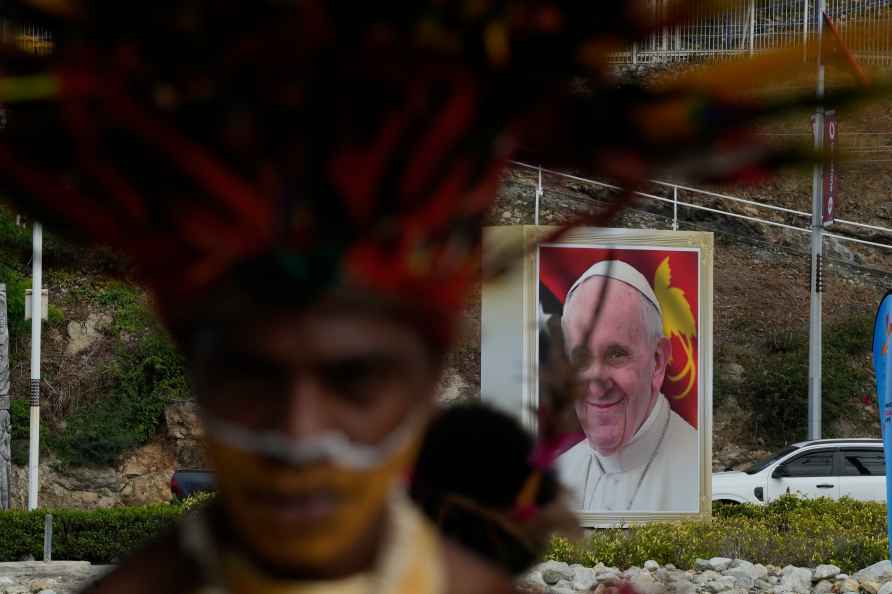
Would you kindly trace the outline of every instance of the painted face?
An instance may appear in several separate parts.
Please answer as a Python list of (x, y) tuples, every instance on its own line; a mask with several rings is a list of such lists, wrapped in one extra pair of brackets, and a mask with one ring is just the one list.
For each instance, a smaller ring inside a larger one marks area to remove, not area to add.
[[(664, 378), (670, 347), (667, 339), (656, 340), (649, 328), (643, 300), (639, 292), (625, 283), (604, 277), (594, 277), (584, 282), (572, 294), (565, 307), (562, 323), (568, 358), (580, 369), (578, 379), (582, 384), (581, 397), (576, 403), (576, 411), (582, 428), (592, 448), (603, 455), (613, 454), (626, 445), (651, 412)], [(599, 299), (604, 299), (598, 312)]]
[(391, 492), (413, 461), (416, 439), (433, 398), (437, 376), (436, 366), (418, 335), (410, 328), (379, 316), (330, 308), (268, 319), (229, 333), (200, 348), (196, 360), (196, 382), (206, 419), (208, 452), (217, 474), (220, 498), (237, 533), (254, 552), (278, 566), (321, 572), (364, 541), (376, 522), (381, 519)]

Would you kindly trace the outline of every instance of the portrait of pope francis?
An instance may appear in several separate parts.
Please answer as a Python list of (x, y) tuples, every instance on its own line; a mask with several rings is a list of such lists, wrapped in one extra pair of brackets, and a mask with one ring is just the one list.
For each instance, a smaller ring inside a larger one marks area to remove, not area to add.
[(560, 478), (575, 496), (578, 510), (586, 512), (696, 512), (699, 506), (699, 451), (697, 430), (671, 409), (668, 399), (661, 391), (671, 355), (671, 341), (664, 335), (661, 305), (647, 279), (634, 267), (618, 259), (595, 263), (573, 283), (565, 299), (561, 322), (567, 358), (578, 368), (581, 396), (575, 403), (575, 411), (585, 438), (560, 456), (557, 462)]

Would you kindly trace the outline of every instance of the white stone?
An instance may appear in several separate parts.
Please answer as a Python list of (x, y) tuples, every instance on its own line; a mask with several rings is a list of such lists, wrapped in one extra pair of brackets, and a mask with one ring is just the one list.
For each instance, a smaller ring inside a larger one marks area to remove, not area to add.
[(664, 594), (665, 590), (665, 586), (661, 583), (657, 582), (647, 573), (641, 573), (630, 580), (631, 585), (638, 594)]
[(727, 570), (730, 566), (732, 562), (732, 559), (719, 557), (715, 557), (709, 560), (709, 565), (711, 569), (715, 571), (720, 572)]
[(731, 589), (728, 584), (717, 580), (716, 581), (712, 581), (706, 584), (706, 590), (715, 594), (726, 591)]
[(538, 566), (537, 569), (544, 574), (548, 570), (552, 570), (561, 574), (562, 578), (569, 581), (573, 579), (574, 573), (573, 571), (567, 563), (551, 560), (543, 563)]
[(811, 589), (812, 577), (811, 569), (788, 566), (784, 568), (780, 587), (784, 590), (792, 591), (798, 594), (809, 594)]
[(832, 592), (833, 588), (833, 584), (828, 580), (821, 580), (814, 586), (813, 590), (813, 594), (828, 594)]
[(589, 591), (597, 582), (596, 574), (594, 570), (580, 565), (575, 565), (570, 568), (574, 571), (573, 580), (572, 580), (574, 589), (581, 591)]
[(886, 577), (892, 575), (892, 563), (888, 560), (883, 560), (867, 567), (857, 572), (853, 576), (854, 578), (862, 582), (866, 580), (872, 581), (881, 580)]
[(840, 568), (834, 565), (829, 565), (823, 564), (816, 567), (814, 571), (813, 580), (818, 581), (823, 580), (837, 576), (841, 572)]
[(737, 576), (730, 576), (734, 578), (734, 583), (735, 587), (743, 589), (748, 590), (754, 587), (755, 580), (749, 575), (741, 575)]
[(889, 581), (883, 584), (878, 592), (878, 594), (892, 594), (892, 581)]
[(14, 579), (10, 577), (6, 576), (0, 576), (0, 586), (11, 585), (16, 583)]
[(866, 580), (861, 582), (861, 589), (865, 591), (868, 594), (878, 594), (881, 585), (877, 582), (872, 580)]
[(659, 569), (660, 569), (660, 564), (655, 561), (651, 560), (647, 560), (644, 564), (644, 569), (650, 571), (655, 571)]
[(541, 589), (547, 586), (542, 578), (542, 574), (540, 570), (534, 569), (529, 572), (520, 578), (519, 581), (521, 584), (526, 585), (533, 589)]
[(696, 588), (692, 582), (685, 580), (679, 580), (674, 582), (673, 583), (671, 589), (677, 594), (696, 594)]
[(708, 570), (712, 568), (709, 560), (701, 559), (696, 559), (694, 565), (694, 569), (698, 571)]

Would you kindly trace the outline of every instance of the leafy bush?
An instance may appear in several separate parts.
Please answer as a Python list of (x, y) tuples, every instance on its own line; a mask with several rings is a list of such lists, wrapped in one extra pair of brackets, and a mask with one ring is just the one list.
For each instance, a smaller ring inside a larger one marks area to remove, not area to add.
[[(752, 411), (753, 434), (763, 436), (774, 446), (806, 439), (808, 383), (808, 337), (806, 331), (796, 332), (784, 330), (766, 333), (761, 344), (755, 346), (754, 351), (760, 355), (759, 360), (747, 365), (738, 393), (740, 403)], [(873, 319), (853, 316), (829, 326), (824, 334), (822, 391), (823, 399), (823, 415), (825, 419), (839, 418), (847, 414), (847, 408), (853, 398), (872, 393), (872, 377), (868, 358)]]
[[(88, 511), (64, 510), (49, 511), (53, 516), (53, 558), (61, 560), (84, 560), (96, 563), (112, 563), (122, 558), (148, 540), (172, 525), (186, 511), (183, 506), (159, 504), (149, 506)], [(15, 561), (30, 555), (37, 559), (42, 559), (45, 510), (28, 511), (0, 511), (0, 561)]]
[(751, 562), (778, 565), (814, 566), (824, 563), (837, 565), (845, 572), (851, 573), (887, 557), (888, 543), (886, 536), (886, 508), (884, 504), (846, 499), (835, 501), (827, 499), (807, 500), (785, 495), (765, 506), (750, 505), (716, 505), (712, 521), (693, 521), (658, 523), (622, 529), (597, 530), (583, 542), (576, 544), (561, 538), (555, 538), (547, 558), (592, 566), (599, 562), (616, 567), (642, 566), (645, 561), (651, 559), (663, 564), (672, 563), (681, 568), (692, 568), (697, 558), (725, 557), (745, 559)]
[[(11, 438), (11, 455), (13, 463), (20, 466), (28, 465), (29, 449), (30, 409), (29, 400), (17, 399), (10, 402)], [(40, 439), (41, 446), (44, 445), (44, 432), (40, 432)]]

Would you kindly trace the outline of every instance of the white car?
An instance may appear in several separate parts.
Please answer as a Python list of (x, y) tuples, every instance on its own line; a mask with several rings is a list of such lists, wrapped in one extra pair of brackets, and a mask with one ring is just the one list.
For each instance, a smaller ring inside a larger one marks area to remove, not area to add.
[(712, 500), (739, 503), (765, 503), (783, 494), (792, 493), (808, 498), (827, 497), (834, 499), (848, 497), (859, 500), (885, 502), (885, 466), (882, 439), (826, 439), (796, 443), (768, 458), (754, 464), (750, 470), (743, 472), (723, 472), (713, 473), (712, 486)]

